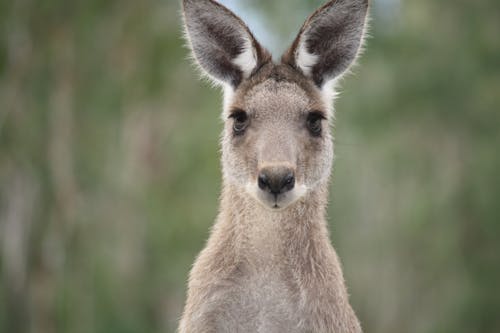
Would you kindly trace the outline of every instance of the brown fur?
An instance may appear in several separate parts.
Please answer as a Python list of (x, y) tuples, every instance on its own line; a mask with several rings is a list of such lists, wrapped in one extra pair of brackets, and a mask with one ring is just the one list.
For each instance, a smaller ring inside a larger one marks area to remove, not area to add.
[(180, 330), (184, 332), (361, 332), (360, 326), (349, 304), (340, 266), (336, 253), (330, 244), (324, 216), (326, 203), (327, 185), (325, 184), (282, 214), (263, 211), (254, 200), (241, 195), (239, 190), (230, 185), (224, 187), (221, 205), (221, 212), (207, 245), (196, 261), (190, 276), (188, 300)]
[[(251, 75), (235, 85), (234, 77), (228, 76), (223, 116), (225, 123), (222, 139), (223, 185), (220, 212), (205, 248), (197, 258), (190, 275), (187, 301), (179, 329), (181, 333), (224, 332), (361, 333), (361, 327), (350, 305), (338, 257), (330, 242), (325, 215), (327, 203), (329, 179), (334, 153), (329, 124), (333, 116), (328, 98), (329, 94), (317, 80), (331, 80), (330, 73), (346, 70), (322, 65), (326, 74), (321, 77), (321, 67), (316, 67), (309, 75), (293, 64), (308, 63), (309, 59), (277, 64), (267, 61), (249, 61), (255, 66)], [(264, 169), (279, 173), (282, 169), (294, 175), (295, 183), (290, 190), (273, 196), (256, 184)], [(219, 11), (212, 0), (184, 0), (185, 11), (196, 13), (190, 6), (213, 7), (216, 11), (207, 15), (231, 27), (219, 27), (220, 31), (241, 31), (248, 36), (247, 28), (231, 25), (238, 24), (232, 15), (229, 21), (226, 9)], [(219, 62), (211, 58), (199, 63), (203, 68), (223, 78), (226, 65), (234, 60), (225, 53)], [(234, 119), (230, 117), (232, 110), (245, 111), (248, 121), (244, 134), (238, 135), (233, 129)], [(320, 123), (321, 135), (312, 135), (307, 124), (312, 111), (328, 118)], [(327, 24), (320, 19), (337, 3), (343, 7), (349, 0), (336, 0), (328, 3), (313, 16), (307, 21)], [(292, 49), (297, 47), (304, 31), (321, 28), (307, 22)], [(199, 46), (207, 41), (198, 32), (190, 35)], [(360, 41), (350, 43), (349, 54), (356, 54)], [(261, 46), (252, 51), (261, 59)], [(355, 7), (365, 0), (351, 0)], [(197, 19), (185, 13), (185, 21)], [(357, 38), (361, 39), (363, 27), (356, 27), (360, 32)], [(288, 58), (294, 54), (299, 57), (299, 52), (289, 51)], [(210, 63), (210, 68), (205, 68), (203, 63)], [(196, 54), (201, 58), (207, 54)]]

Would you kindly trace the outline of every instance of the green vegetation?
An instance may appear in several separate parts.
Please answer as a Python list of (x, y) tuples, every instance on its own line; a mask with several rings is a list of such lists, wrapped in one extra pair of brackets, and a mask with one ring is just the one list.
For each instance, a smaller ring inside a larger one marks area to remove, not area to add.
[[(174, 332), (183, 307), (187, 271), (202, 246), (216, 214), (220, 180), (218, 153), (220, 94), (199, 80), (187, 58), (180, 31), (179, 4), (175, 0), (0, 1), (0, 332), (47, 332), (96, 333)], [(360, 66), (344, 80), (336, 108), (336, 159), (330, 209), (332, 239), (342, 259), (353, 303), (367, 333), (457, 333), (492, 333), (500, 331), (500, 171), (500, 9), (497, 1), (374, 0), (371, 36)], [(243, 17), (256, 18), (279, 37), (273, 49), (283, 50), (305, 18), (321, 1), (238, 1)]]

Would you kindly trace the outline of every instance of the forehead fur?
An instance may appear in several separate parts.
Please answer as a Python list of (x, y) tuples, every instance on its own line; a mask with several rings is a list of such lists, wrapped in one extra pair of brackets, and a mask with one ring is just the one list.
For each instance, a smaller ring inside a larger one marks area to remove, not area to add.
[(249, 102), (263, 104), (258, 106), (271, 108), (278, 108), (280, 103), (286, 102), (286, 104), (293, 103), (300, 104), (299, 107), (306, 107), (312, 110), (319, 110), (327, 112), (328, 108), (321, 97), (321, 92), (311, 81), (289, 66), (281, 64), (268, 63), (249, 79), (244, 81), (235, 92), (230, 107), (237, 108), (244, 108)]
[(296, 83), (284, 81), (278, 82), (272, 79), (268, 79), (249, 90), (245, 97), (245, 107), (249, 112), (254, 113), (263, 119), (270, 118), (277, 118), (282, 120), (295, 118), (297, 112), (306, 111), (313, 109), (314, 102)]

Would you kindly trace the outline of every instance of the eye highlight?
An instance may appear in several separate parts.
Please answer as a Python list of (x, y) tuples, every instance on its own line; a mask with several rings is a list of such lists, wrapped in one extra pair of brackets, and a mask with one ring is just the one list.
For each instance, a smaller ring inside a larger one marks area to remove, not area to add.
[(322, 131), (322, 120), (326, 119), (325, 115), (320, 111), (310, 111), (307, 116), (306, 125), (311, 135), (317, 137), (321, 135)]
[(245, 131), (248, 126), (249, 122), (249, 118), (247, 113), (243, 110), (239, 109), (234, 109), (231, 113), (229, 117), (233, 119), (233, 131), (235, 135), (242, 135)]

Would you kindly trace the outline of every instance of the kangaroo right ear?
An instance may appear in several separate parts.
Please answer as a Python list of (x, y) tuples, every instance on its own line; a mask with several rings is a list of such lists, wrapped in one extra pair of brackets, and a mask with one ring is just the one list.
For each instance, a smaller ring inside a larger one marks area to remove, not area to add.
[(291, 47), (283, 56), (282, 61), (287, 64), (298, 69), (305, 75), (313, 80), (320, 88), (346, 71), (355, 59), (362, 44), (366, 22), (369, 0), (330, 0), (307, 19)]
[(195, 59), (204, 71), (217, 82), (228, 84), (234, 88), (238, 86), (242, 80), (251, 76), (261, 65), (270, 60), (270, 54), (261, 47), (243, 21), (227, 8), (213, 0), (183, 0), (183, 12), (186, 34)]

